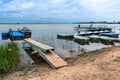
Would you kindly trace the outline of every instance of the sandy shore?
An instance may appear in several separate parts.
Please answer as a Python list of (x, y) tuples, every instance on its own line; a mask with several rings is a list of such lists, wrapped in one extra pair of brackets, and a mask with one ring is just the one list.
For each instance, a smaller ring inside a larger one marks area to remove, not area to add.
[(64, 67), (57, 69), (53, 69), (46, 63), (41, 63), (38, 67), (38, 65), (33, 68), (15, 72), (5, 77), (5, 80), (120, 80), (120, 47), (113, 47), (109, 48), (105, 48), (98, 50), (90, 52), (88, 52), (77, 57), (68, 59), (65, 61), (68, 62), (69, 66)]

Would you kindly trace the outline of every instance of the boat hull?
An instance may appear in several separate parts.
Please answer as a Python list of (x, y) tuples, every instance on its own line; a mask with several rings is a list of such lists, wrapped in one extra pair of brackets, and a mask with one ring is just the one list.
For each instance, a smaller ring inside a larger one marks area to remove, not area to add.
[(119, 38), (119, 34), (113, 33), (100, 33), (101, 36), (106, 36), (115, 38)]
[(74, 38), (77, 39), (83, 39), (88, 40), (90, 38), (85, 37), (80, 35), (74, 34)]

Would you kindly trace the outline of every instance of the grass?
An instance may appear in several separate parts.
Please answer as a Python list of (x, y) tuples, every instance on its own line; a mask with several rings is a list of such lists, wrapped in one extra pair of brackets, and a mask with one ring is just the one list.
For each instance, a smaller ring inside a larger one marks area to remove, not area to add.
[(114, 41), (112, 40), (107, 40), (101, 39), (101, 43), (105, 44), (106, 45), (114, 45)]
[(88, 40), (92, 43), (99, 43), (100, 41), (100, 39), (98, 38), (91, 38)]
[(73, 36), (64, 36), (66, 37), (57, 35), (57, 39), (61, 39), (68, 40), (73, 40)]
[(18, 45), (16, 43), (12, 42), (8, 43), (4, 45), (1, 45), (0, 48), (0, 74), (2, 74), (10, 72), (15, 71), (19, 60), (19, 56), (18, 51), (19, 53)]
[(89, 41), (88, 40), (80, 39), (75, 39), (74, 42), (75, 42), (82, 45), (89, 45)]

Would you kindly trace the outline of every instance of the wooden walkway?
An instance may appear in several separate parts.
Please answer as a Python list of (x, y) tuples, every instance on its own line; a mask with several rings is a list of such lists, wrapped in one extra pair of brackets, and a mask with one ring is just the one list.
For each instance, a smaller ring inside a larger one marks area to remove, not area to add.
[(49, 46), (36, 41), (30, 38), (27, 39), (24, 39), (24, 41), (35, 47), (40, 50), (44, 52), (47, 52), (47, 50), (50, 50), (54, 48)]
[(45, 60), (47, 61), (49, 65), (53, 68), (57, 68), (69, 65), (61, 58), (53, 51), (51, 50), (54, 48), (51, 47), (36, 41), (29, 38), (30, 39), (25, 39), (25, 43), (26, 42), (32, 46), (38, 51), (40, 56)]

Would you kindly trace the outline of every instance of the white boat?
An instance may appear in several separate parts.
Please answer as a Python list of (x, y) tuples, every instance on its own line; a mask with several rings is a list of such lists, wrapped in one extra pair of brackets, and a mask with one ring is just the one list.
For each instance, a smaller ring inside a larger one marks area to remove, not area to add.
[(100, 36), (100, 39), (109, 40), (116, 40), (118, 38), (113, 38), (105, 36)]
[(92, 35), (88, 37), (92, 38), (100, 38), (100, 36), (98, 35)]
[(81, 36), (77, 34), (74, 34), (73, 38), (74, 37), (76, 39), (83, 39), (88, 40), (89, 38)]

